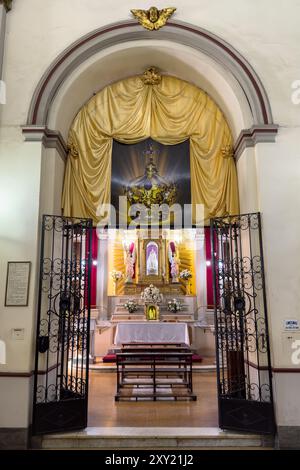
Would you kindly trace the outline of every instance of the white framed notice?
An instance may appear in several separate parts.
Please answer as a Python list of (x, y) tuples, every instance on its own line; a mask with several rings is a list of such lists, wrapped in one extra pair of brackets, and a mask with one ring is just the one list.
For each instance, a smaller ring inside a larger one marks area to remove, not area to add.
[(9, 307), (12, 306), (28, 306), (29, 288), (31, 266), (31, 262), (15, 261), (17, 262), (8, 262), (7, 273), (6, 287), (5, 302), (5, 306)]

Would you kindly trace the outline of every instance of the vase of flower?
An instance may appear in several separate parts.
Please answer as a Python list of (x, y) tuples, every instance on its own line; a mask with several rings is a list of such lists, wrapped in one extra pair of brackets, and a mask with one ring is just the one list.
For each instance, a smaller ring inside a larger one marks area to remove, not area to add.
[(128, 300), (124, 305), (124, 307), (129, 313), (133, 313), (137, 310), (138, 306), (136, 302), (133, 300), (132, 299)]
[(173, 312), (171, 313), (176, 313), (182, 309), (182, 305), (181, 305), (180, 301), (174, 298), (175, 299), (170, 300), (167, 305), (168, 311)]
[(113, 270), (111, 273), (111, 276), (113, 280), (114, 284), (114, 295), (117, 295), (118, 284), (119, 280), (123, 277), (123, 273), (120, 271)]
[(186, 269), (184, 269), (184, 270), (180, 272), (180, 278), (185, 282), (186, 290), (186, 295), (190, 295), (190, 279), (192, 278), (192, 274), (190, 270)]
[(143, 292), (141, 294), (141, 300), (145, 302), (145, 303), (149, 303), (158, 304), (162, 302), (163, 298), (163, 297), (158, 288), (151, 284), (149, 287), (145, 288)]

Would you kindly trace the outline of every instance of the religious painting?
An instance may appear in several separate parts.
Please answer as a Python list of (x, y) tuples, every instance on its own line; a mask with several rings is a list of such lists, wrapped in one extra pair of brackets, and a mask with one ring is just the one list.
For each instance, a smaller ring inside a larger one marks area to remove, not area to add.
[[(139, 227), (147, 225), (169, 226), (172, 228), (175, 224), (182, 224), (184, 206), (191, 205), (190, 162), (189, 139), (177, 145), (164, 145), (149, 138), (139, 143), (128, 145), (113, 141), (111, 189), (111, 202), (116, 211), (117, 221), (117, 227), (127, 225)], [(190, 216), (185, 214), (184, 222), (189, 223)]]

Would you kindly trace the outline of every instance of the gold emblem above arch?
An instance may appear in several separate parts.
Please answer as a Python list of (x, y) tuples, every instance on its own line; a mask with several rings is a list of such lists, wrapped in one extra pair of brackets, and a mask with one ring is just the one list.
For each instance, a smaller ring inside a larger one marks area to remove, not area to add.
[(80, 111), (75, 118), (71, 127), (68, 140), (69, 154), (66, 167), (62, 201), (63, 212), (65, 216), (91, 217), (96, 225), (99, 220), (96, 209), (102, 204), (109, 204), (111, 196), (111, 167), (113, 139), (125, 144), (132, 144), (150, 138), (166, 145), (173, 145), (189, 139), (190, 144), (191, 192), (192, 204), (203, 204), (205, 208), (205, 219), (239, 213), (238, 190), (235, 161), (232, 150), (233, 144), (232, 135), (223, 113), (212, 99), (202, 90), (187, 82), (172, 76), (161, 76), (152, 68), (144, 75), (131, 77), (108, 86), (93, 97)]

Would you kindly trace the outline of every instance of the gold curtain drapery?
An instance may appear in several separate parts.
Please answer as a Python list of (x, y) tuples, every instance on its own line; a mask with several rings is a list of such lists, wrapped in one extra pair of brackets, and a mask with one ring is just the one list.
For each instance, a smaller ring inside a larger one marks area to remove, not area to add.
[(161, 82), (155, 86), (146, 84), (137, 75), (108, 86), (96, 95), (83, 107), (75, 118), (69, 133), (68, 146), (70, 150), (66, 167), (62, 201), (63, 212), (65, 216), (91, 217), (96, 225), (99, 220), (96, 209), (102, 204), (109, 204), (111, 195), (111, 167), (113, 139), (126, 144), (133, 144), (150, 137), (164, 145), (173, 145), (190, 139), (191, 192), (192, 204), (204, 204), (206, 219), (227, 214), (235, 214), (239, 213), (237, 181), (235, 162), (232, 153), (232, 136), (224, 115), (210, 97), (203, 91), (191, 84), (171, 76), (162, 76)]

